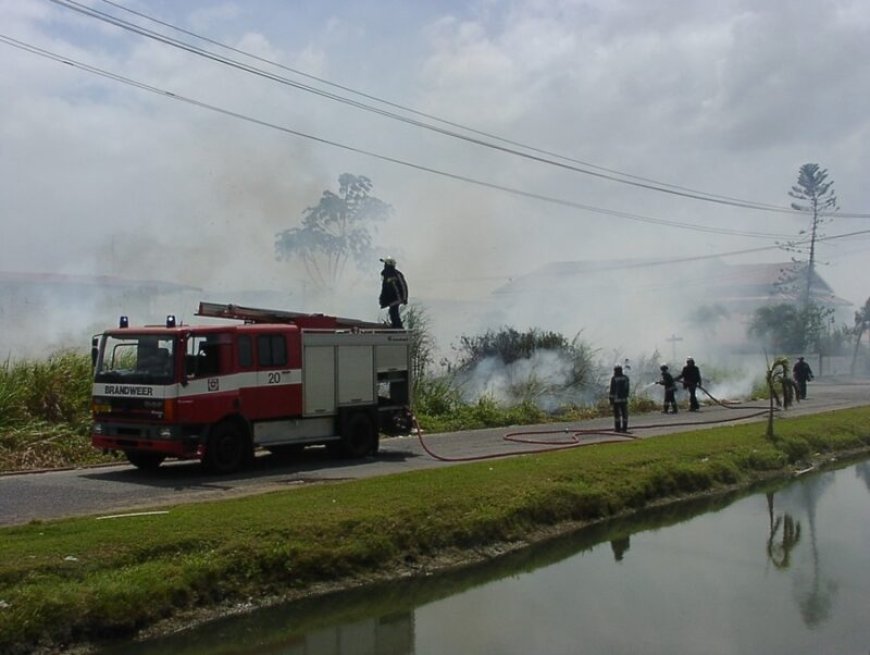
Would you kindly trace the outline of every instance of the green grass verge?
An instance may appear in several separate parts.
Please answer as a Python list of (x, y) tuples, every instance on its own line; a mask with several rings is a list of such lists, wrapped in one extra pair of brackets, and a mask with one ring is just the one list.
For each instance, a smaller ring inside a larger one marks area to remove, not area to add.
[(179, 611), (234, 600), (304, 589), (312, 584), (393, 569), (398, 564), (428, 558), (446, 550), (479, 548), (505, 541), (522, 540), (540, 528), (570, 521), (594, 521), (648, 506), (655, 501), (748, 484), (766, 475), (785, 475), (817, 455), (870, 449), (870, 406), (805, 417), (777, 419), (777, 439), (765, 440), (763, 423), (724, 427), (618, 444), (595, 446), (292, 490), (227, 501), (176, 506), (168, 514), (105, 520), (81, 518), (0, 529), (0, 653), (28, 652), (37, 643), (60, 644), (127, 634)]

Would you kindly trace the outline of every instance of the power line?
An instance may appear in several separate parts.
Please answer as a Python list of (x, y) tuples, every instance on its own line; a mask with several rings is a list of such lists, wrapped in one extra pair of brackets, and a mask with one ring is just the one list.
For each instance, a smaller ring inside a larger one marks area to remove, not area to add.
[[(666, 267), (674, 265), (683, 264), (732, 256), (751, 254), (780, 249), (779, 245), (772, 245), (707, 254), (675, 258), (640, 261), (615, 261), (590, 262), (601, 264), (590, 271), (583, 271), (597, 273), (615, 271), (619, 271)], [(870, 235), (870, 229), (818, 238), (817, 241), (829, 241)], [(494, 279), (504, 279), (508, 281), (523, 276), (509, 275), (495, 276), (461, 278), (471, 280)], [(528, 293), (523, 290), (513, 290), (501, 293), (512, 294)], [(557, 277), (559, 273), (537, 273), (540, 275)]]
[(247, 115), (203, 102), (74, 60), (5, 35), (0, 33), (0, 41), (24, 51), (62, 63), (96, 75), (171, 99), (250, 123), (316, 142), (420, 171), (534, 200), (634, 221), (708, 233), (747, 237), (770, 238), (792, 236), (777, 234), (725, 229), (650, 217), (597, 207), (477, 179), (381, 154), (296, 130)]
[[(60, 6), (159, 42), (243, 71), (376, 114), (480, 146), (559, 168), (619, 183), (687, 198), (748, 209), (793, 214), (804, 213), (789, 207), (772, 205), (698, 191), (616, 171), (516, 142), (427, 114), (302, 72), (189, 31), (107, 0), (102, 0), (107, 4), (182, 33), (254, 59), (383, 104), (482, 136), (538, 153), (532, 154), (465, 135), (312, 87), (217, 54), (153, 31), (71, 0), (48, 0)], [(555, 161), (549, 157), (555, 157), (563, 161)], [(574, 163), (587, 167), (582, 169)]]
[[(112, 0), (102, 0), (102, 2), (123, 11), (168, 28), (227, 50), (282, 69), (329, 86), (430, 120), (504, 143), (607, 173), (659, 186), (716, 198), (741, 202), (751, 202), (734, 197), (704, 192), (616, 170), (529, 145), (443, 118), (328, 80), (281, 63), (229, 45), (211, 38), (183, 28), (140, 11), (134, 10)], [(787, 209), (786, 207), (763, 203), (751, 203), (777, 210)]]

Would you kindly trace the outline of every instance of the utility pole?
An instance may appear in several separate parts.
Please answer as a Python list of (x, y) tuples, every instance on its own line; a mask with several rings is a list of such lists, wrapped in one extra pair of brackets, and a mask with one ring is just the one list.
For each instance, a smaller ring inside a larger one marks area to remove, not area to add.
[(676, 364), (676, 342), (683, 341), (683, 337), (679, 337), (672, 333), (671, 337), (667, 338), (666, 341), (670, 342), (672, 346), (672, 365)]

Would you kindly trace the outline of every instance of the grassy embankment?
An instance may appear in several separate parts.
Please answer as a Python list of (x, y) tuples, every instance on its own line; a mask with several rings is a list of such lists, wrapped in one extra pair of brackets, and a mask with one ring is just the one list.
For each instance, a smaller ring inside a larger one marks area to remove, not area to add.
[(0, 653), (26, 652), (38, 642), (60, 644), (127, 634), (184, 610), (304, 591), (316, 583), (370, 578), (405, 566), (425, 566), (444, 553), (475, 552), (506, 542), (521, 542), (546, 527), (596, 521), (646, 507), (656, 502), (743, 486), (762, 478), (787, 475), (810, 460), (847, 452), (870, 452), (870, 406), (805, 417), (777, 419), (777, 439), (765, 439), (763, 423), (725, 427), (625, 443), (581, 448), (280, 492), (234, 500), (173, 507), (167, 514), (99, 520), (86, 518), (32, 524), (0, 530)]

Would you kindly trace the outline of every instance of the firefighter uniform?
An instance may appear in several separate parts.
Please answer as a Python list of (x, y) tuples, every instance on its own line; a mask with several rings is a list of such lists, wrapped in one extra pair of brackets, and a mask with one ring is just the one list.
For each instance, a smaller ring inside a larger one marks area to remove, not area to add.
[(392, 328), (403, 329), (399, 306), (407, 304), (408, 300), (408, 288), (404, 276), (396, 267), (396, 260), (390, 257), (380, 259), (385, 264), (381, 273), (382, 284), (379, 302), (381, 308), (389, 308), (389, 315)]
[(614, 420), (614, 430), (617, 432), (628, 432), (628, 404), (630, 388), (630, 382), (628, 376), (624, 374), (621, 366), (616, 366), (610, 382), (609, 399), (610, 404), (613, 410)]
[(668, 413), (671, 408), (673, 412), (677, 414), (678, 410), (675, 398), (676, 388), (676, 384), (674, 378), (669, 372), (667, 364), (660, 367), (661, 375), (661, 379), (656, 382), (664, 387), (664, 398), (663, 413)]
[(701, 374), (699, 369), (695, 364), (694, 359), (690, 357), (687, 361), (676, 381), (682, 381), (683, 387), (689, 391), (690, 399), (690, 411), (699, 411), (699, 404), (696, 394), (697, 387), (701, 385)]
[(806, 399), (807, 386), (807, 382), (813, 380), (813, 373), (810, 366), (805, 360), (803, 356), (800, 356), (793, 368), (793, 377), (798, 389), (798, 399), (801, 400)]

